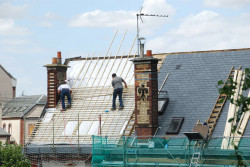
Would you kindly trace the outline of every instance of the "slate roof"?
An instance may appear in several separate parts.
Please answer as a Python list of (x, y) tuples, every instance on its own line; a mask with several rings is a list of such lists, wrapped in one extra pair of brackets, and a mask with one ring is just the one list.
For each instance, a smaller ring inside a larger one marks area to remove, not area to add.
[(20, 118), (22, 117), (31, 110), (34, 106), (38, 104), (42, 104), (46, 105), (46, 103), (47, 97), (44, 95), (33, 95), (29, 96), (23, 96), (17, 97), (12, 100), (6, 104), (5, 105), (3, 109), (3, 118)]
[(2, 136), (3, 137), (8, 136), (12, 136), (0, 127), (0, 138)]
[[(169, 102), (167, 107), (166, 107), (164, 115), (159, 116), (159, 126), (161, 127), (157, 135), (165, 135), (171, 121), (172, 117), (184, 117), (184, 121), (180, 130), (178, 136), (183, 136), (183, 132), (191, 132), (198, 119), (199, 120), (203, 121), (207, 120), (216, 101), (219, 94), (216, 85), (219, 80), (226, 80), (227, 77), (233, 65), (237, 70), (241, 65), (243, 70), (250, 65), (250, 48), (246, 49), (240, 49), (213, 51), (192, 52), (167, 54), (167, 55), (159, 72), (159, 88), (168, 73), (169, 73), (168, 78), (161, 91), (167, 91), (167, 95), (165, 92), (160, 93), (159, 97), (169, 97)], [(228, 100), (222, 111), (214, 131), (212, 137), (223, 136), (229, 104)], [(250, 123), (244, 131), (244, 136), (250, 136)], [(176, 69), (179, 65), (180, 69)]]

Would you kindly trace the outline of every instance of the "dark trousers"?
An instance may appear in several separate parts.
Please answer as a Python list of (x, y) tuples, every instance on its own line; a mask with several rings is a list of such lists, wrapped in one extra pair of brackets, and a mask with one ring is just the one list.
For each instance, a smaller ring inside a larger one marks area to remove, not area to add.
[(65, 109), (65, 96), (67, 96), (68, 102), (68, 104), (71, 104), (71, 100), (70, 91), (69, 89), (62, 89), (61, 94), (62, 108)]
[(116, 102), (115, 104), (116, 100), (116, 98), (118, 94), (119, 98), (120, 107), (124, 107), (123, 104), (122, 96), (123, 90), (123, 88), (116, 88), (118, 89), (114, 89), (113, 94), (113, 99), (112, 108), (116, 108)]

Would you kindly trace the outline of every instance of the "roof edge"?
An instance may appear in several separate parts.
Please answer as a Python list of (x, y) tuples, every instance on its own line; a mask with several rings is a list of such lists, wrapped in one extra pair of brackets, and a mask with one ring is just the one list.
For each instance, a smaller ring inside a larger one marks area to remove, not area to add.
[(237, 51), (250, 50), (250, 48), (240, 48), (238, 49), (227, 49), (217, 50), (213, 50), (199, 51), (192, 51), (180, 52), (176, 52), (162, 53), (153, 54), (153, 55), (157, 55), (170, 54), (181, 54), (196, 53), (202, 53), (215, 52), (230, 51)]
[(5, 73), (11, 78), (15, 80), (17, 79), (15, 78), (8, 72), (7, 71), (0, 63), (0, 68), (2, 68)]

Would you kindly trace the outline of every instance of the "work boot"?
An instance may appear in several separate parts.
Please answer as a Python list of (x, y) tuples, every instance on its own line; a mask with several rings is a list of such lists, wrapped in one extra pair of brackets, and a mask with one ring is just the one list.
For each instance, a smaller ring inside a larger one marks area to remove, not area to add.
[(67, 108), (71, 108), (71, 104), (69, 104), (68, 103)]
[(118, 108), (120, 109), (121, 110), (125, 107), (123, 106)]
[(117, 109), (115, 108), (110, 109), (113, 111), (114, 111)]

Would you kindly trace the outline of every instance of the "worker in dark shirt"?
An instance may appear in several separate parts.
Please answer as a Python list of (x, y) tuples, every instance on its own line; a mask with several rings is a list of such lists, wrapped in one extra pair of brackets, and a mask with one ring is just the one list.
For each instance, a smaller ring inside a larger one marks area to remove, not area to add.
[(111, 110), (116, 110), (116, 98), (118, 94), (119, 98), (119, 102), (120, 104), (119, 109), (123, 109), (124, 107), (122, 97), (123, 89), (123, 85), (122, 83), (124, 83), (126, 89), (127, 87), (127, 83), (120, 77), (116, 76), (116, 75), (114, 72), (112, 75), (113, 80), (112, 78), (112, 85), (114, 89), (113, 91), (113, 95), (112, 108)]

